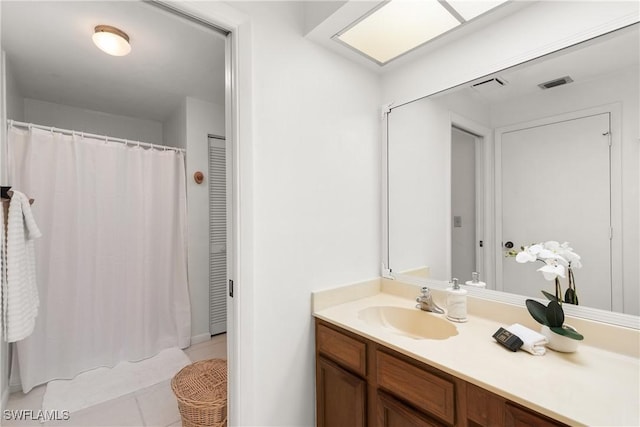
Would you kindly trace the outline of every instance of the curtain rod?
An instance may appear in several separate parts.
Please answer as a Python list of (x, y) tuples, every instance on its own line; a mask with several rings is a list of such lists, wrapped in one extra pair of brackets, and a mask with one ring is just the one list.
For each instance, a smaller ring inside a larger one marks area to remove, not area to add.
[(33, 128), (70, 135), (78, 135), (83, 138), (85, 137), (120, 143), (130, 146), (140, 146), (165, 151), (173, 151), (185, 153), (185, 149), (174, 147), (136, 141), (125, 139), (106, 136), (71, 130), (62, 129), (54, 127), (16, 121), (12, 120), (8, 120), (8, 125), (11, 127), (19, 127), (29, 129)]

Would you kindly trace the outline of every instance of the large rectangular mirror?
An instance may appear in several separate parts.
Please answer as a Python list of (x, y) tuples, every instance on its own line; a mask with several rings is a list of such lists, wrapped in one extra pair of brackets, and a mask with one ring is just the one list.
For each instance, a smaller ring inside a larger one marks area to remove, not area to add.
[(526, 296), (541, 297), (540, 289), (552, 290), (552, 283), (544, 280), (535, 262), (524, 266), (505, 254), (509, 250), (546, 240), (567, 241), (582, 258), (583, 267), (574, 271), (581, 306), (635, 315), (640, 314), (639, 253), (640, 230), (639, 209), (640, 178), (639, 121), (639, 24), (633, 25), (452, 89), (391, 108), (387, 118), (388, 257), (385, 261), (392, 275), (423, 281), (448, 281), (455, 276), (464, 284), (475, 270), (488, 289)]

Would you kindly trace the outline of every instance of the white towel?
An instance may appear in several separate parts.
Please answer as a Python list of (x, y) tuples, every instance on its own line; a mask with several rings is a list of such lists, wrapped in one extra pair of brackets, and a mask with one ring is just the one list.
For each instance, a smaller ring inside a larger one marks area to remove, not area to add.
[(21, 340), (32, 334), (35, 324), (35, 319), (38, 313), (39, 301), (35, 270), (35, 253), (33, 240), (42, 236), (36, 224), (32, 214), (28, 198), (22, 193), (18, 191), (13, 191), (7, 221), (5, 260), (6, 277), (2, 287), (4, 292), (3, 298), (5, 327), (5, 341), (12, 342)]
[(510, 332), (519, 337), (523, 342), (521, 349), (526, 351), (534, 355), (543, 355), (547, 352), (545, 346), (548, 342), (547, 338), (541, 334), (517, 323), (505, 328)]

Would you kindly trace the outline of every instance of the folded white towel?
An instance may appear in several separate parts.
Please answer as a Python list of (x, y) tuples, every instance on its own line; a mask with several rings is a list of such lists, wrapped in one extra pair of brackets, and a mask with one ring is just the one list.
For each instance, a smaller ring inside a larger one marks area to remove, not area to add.
[(24, 339), (32, 333), (35, 325), (35, 320), (38, 313), (39, 299), (36, 281), (36, 272), (34, 240), (42, 235), (36, 224), (32, 214), (28, 199), (23, 193), (14, 190), (9, 207), (7, 222), (5, 261), (5, 266), (6, 275), (3, 282), (4, 337), (7, 342), (14, 342)]
[(547, 338), (541, 334), (517, 323), (505, 328), (510, 332), (519, 337), (523, 342), (521, 349), (526, 351), (534, 355), (543, 355), (547, 352), (545, 346), (548, 342)]

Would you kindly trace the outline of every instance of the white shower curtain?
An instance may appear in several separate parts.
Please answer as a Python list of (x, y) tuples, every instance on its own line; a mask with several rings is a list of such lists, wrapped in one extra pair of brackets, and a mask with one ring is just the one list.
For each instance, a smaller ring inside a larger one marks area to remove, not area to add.
[(186, 205), (184, 155), (176, 151), (148, 149), (36, 129), (27, 130), (10, 127), (8, 134), (11, 185), (35, 200), (32, 210), (44, 236), (36, 243), (37, 280), (41, 305), (34, 333), (26, 339), (17, 343), (17, 356), (23, 391), (53, 379), (71, 378), (81, 372), (102, 366), (113, 366), (122, 360), (133, 361), (147, 358), (170, 346), (187, 347), (190, 341), (190, 308), (187, 283), (186, 236)]

